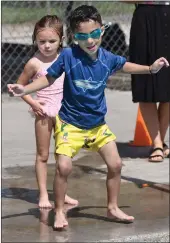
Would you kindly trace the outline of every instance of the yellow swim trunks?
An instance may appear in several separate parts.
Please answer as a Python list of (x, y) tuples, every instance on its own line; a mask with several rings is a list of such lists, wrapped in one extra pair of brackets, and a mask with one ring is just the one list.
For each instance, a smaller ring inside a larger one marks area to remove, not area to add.
[(101, 147), (111, 141), (115, 140), (116, 136), (112, 133), (106, 124), (96, 127), (92, 129), (86, 130), (78, 128), (61, 120), (60, 120), (59, 116), (56, 116), (56, 124), (54, 137), (55, 141), (55, 154), (61, 154), (66, 155), (73, 158), (79, 151), (81, 148), (94, 151), (98, 151)]

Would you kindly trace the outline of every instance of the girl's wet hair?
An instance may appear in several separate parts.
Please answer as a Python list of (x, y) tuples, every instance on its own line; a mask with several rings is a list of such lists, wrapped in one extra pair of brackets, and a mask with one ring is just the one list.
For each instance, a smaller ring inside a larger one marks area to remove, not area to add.
[(69, 18), (69, 25), (71, 32), (73, 32), (74, 33), (79, 26), (80, 23), (85, 22), (89, 22), (87, 21), (92, 20), (99, 23), (101, 26), (102, 24), (102, 19), (100, 14), (97, 9), (93, 6), (83, 5), (81, 5), (71, 12), (71, 14)]
[[(63, 23), (62, 21), (58, 16), (54, 15), (47, 15), (43, 17), (35, 24), (35, 25), (32, 37), (33, 46), (34, 48), (34, 53), (37, 49), (38, 50), (35, 44), (36, 38), (37, 35), (40, 30), (40, 29), (45, 28), (53, 28), (56, 32), (60, 38), (61, 39), (63, 35)], [(61, 45), (60, 47), (62, 47)]]

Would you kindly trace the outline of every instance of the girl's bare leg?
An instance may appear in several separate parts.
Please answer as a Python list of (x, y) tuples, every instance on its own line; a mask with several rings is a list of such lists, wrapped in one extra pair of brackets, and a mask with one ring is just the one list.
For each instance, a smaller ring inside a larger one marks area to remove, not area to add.
[(44, 119), (40, 117), (37, 117), (35, 121), (35, 126), (36, 142), (37, 150), (35, 168), (38, 186), (39, 188), (39, 201), (38, 206), (41, 208), (52, 208), (52, 206), (50, 202), (48, 197), (47, 186), (47, 163), (49, 155), (49, 150), (51, 135), (53, 126), (53, 122), (50, 118), (46, 118)]
[[(39, 117), (37, 117), (35, 121), (35, 125), (36, 143), (37, 147), (36, 162), (35, 166), (37, 181), (40, 193), (38, 206), (41, 208), (52, 208), (52, 206), (50, 202), (49, 203), (47, 188), (47, 163), (49, 155), (50, 140), (51, 138), (52, 130), (54, 125), (54, 121), (50, 118), (43, 119)], [(65, 199), (65, 203), (74, 205), (78, 205), (78, 201), (70, 197), (66, 194)]]
[(108, 208), (107, 215), (109, 218), (117, 220), (123, 222), (132, 222), (134, 221), (134, 217), (126, 214), (121, 210), (119, 209), (118, 204), (118, 197), (120, 189), (122, 163), (118, 153), (116, 145), (114, 141), (112, 141), (102, 147), (99, 151), (99, 153), (105, 162), (107, 166), (108, 170), (106, 184), (107, 188), (108, 202)]

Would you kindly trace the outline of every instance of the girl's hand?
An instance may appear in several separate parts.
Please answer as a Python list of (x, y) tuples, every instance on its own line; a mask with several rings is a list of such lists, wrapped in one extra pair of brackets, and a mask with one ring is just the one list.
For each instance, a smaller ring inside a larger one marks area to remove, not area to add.
[(150, 66), (150, 70), (152, 74), (153, 72), (153, 74), (158, 72), (163, 66), (168, 67), (169, 65), (168, 61), (163, 57), (162, 57), (158, 59)]
[(9, 84), (7, 85), (8, 89), (8, 90), (11, 96), (15, 96), (19, 97), (24, 95), (24, 86), (20, 84)]
[(43, 117), (46, 117), (46, 115), (43, 110), (43, 106), (45, 103), (41, 101), (35, 100), (33, 104), (31, 106), (32, 109), (35, 114), (35, 115)]

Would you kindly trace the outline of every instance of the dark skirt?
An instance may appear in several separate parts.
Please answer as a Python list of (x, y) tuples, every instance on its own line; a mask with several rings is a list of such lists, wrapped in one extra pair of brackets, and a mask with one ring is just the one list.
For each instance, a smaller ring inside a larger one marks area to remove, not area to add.
[[(130, 40), (129, 53), (130, 61), (138, 64), (145, 65), (150, 65), (157, 59), (161, 57), (165, 57), (170, 64), (170, 6), (162, 5), (139, 5), (134, 12), (132, 20), (130, 35)], [(132, 90), (133, 102), (170, 102), (170, 67), (166, 68), (162, 68), (157, 74), (151, 75), (132, 75)]]

